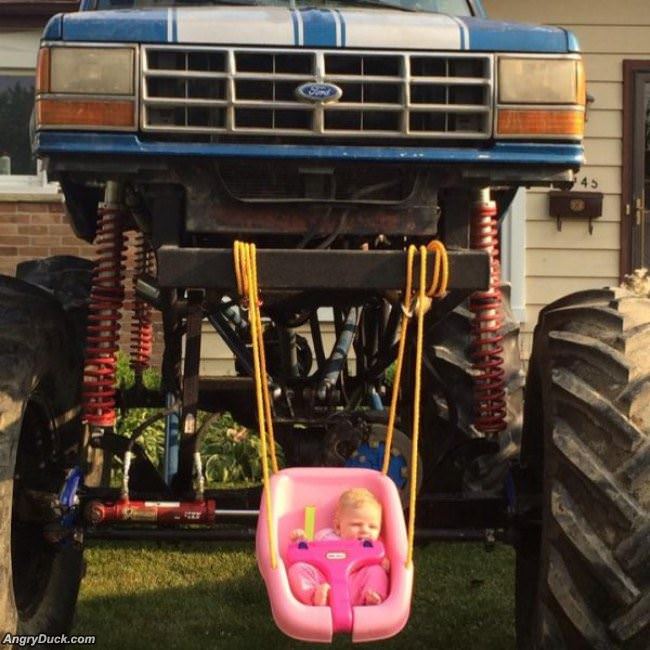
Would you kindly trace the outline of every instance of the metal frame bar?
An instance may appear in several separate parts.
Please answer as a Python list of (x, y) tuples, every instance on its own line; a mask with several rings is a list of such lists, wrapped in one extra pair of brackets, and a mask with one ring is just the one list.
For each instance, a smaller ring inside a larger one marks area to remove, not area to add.
[[(258, 251), (259, 281), (261, 290), (316, 290), (361, 291), (366, 292), (403, 289), (405, 282), (405, 254), (401, 251), (300, 250), (272, 249), (262, 249)], [(186, 248), (164, 245), (157, 250), (158, 278), (161, 287), (191, 287), (229, 291), (236, 289), (231, 249)], [(448, 251), (449, 261), (449, 290), (487, 290), (489, 275), (489, 258), (484, 252), (467, 250), (459, 251)], [(431, 274), (434, 261), (430, 255), (429, 260)]]
[[(471, 496), (443, 493), (427, 494), (418, 497), (418, 525), (416, 535), (420, 540), (443, 539), (461, 541), (486, 539), (495, 530), (506, 530), (513, 524), (507, 509), (507, 501), (501, 497), (480, 493)], [(92, 537), (118, 539), (153, 538), (202, 540), (251, 539), (254, 535), (253, 521), (257, 513), (245, 503), (252, 493), (250, 489), (241, 491), (242, 499), (238, 498), (233, 491), (225, 499), (221, 499), (216, 521), (217, 527), (200, 526), (192, 530), (185, 528), (169, 529), (145, 528), (132, 524), (107, 526), (87, 529)], [(98, 491), (89, 490), (84, 496), (81, 506), (93, 499), (114, 501), (115, 497), (108, 490)], [(221, 490), (206, 490), (205, 499), (220, 499)], [(155, 500), (155, 495), (149, 493), (148, 499)]]

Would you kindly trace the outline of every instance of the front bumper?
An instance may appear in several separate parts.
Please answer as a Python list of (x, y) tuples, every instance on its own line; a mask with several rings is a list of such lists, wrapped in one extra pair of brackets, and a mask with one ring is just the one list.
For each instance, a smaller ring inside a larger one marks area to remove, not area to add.
[(544, 184), (571, 180), (571, 174), (584, 163), (584, 150), (581, 144), (531, 143), (498, 142), (474, 147), (433, 146), (427, 147), (372, 146), (320, 144), (212, 143), (169, 142), (142, 140), (138, 134), (90, 133), (60, 131), (52, 132), (44, 131), (35, 133), (34, 148), (37, 155), (48, 159), (50, 171), (71, 171), (88, 172), (109, 170), (113, 162), (116, 171), (133, 172), (149, 169), (159, 169), (166, 159), (192, 158), (209, 159), (261, 159), (357, 162), (400, 163), (458, 167), (462, 176), (488, 178), (494, 181), (502, 180)]

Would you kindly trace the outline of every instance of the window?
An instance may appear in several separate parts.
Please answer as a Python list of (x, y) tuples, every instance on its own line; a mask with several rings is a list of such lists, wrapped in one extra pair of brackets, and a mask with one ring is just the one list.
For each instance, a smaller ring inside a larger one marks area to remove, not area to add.
[(36, 173), (36, 163), (32, 156), (29, 131), (29, 123), (34, 100), (34, 75), (18, 74), (7, 74), (0, 70), (0, 156), (8, 156), (10, 167), (9, 171), (2, 165), (8, 163), (5, 157), (0, 163), (0, 171), (5, 174), (9, 173), (13, 175), (30, 175)]
[[(57, 196), (58, 184), (48, 183), (45, 173), (41, 171), (31, 152), (30, 129), (30, 121), (33, 108), (35, 72), (37, 56), (42, 28), (18, 28), (5, 30), (0, 27), (0, 155), (5, 159), (0, 161), (0, 203), (4, 200), (16, 200), (17, 195), (27, 201), (36, 196), (40, 198)], [(10, 161), (10, 174), (7, 173), (7, 157)]]

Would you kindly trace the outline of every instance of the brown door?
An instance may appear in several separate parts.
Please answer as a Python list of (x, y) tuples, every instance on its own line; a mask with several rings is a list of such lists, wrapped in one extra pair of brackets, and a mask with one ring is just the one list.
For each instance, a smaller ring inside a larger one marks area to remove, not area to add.
[(623, 163), (623, 203), (621, 272), (626, 273), (643, 266), (650, 267), (650, 61), (625, 61), (624, 66), (624, 140)]

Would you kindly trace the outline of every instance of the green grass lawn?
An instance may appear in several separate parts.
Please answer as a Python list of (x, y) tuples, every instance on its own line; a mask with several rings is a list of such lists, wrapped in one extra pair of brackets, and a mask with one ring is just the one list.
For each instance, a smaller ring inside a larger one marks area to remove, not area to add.
[[(263, 583), (258, 573), (251, 543), (119, 543), (92, 542), (86, 550), (87, 573), (82, 585), (73, 634), (96, 634), (98, 648), (126, 648), (130, 650), (159, 648), (190, 649), (309, 648), (312, 644), (292, 641), (275, 628)], [(511, 548), (500, 546), (488, 554), (479, 544), (433, 544), (416, 550), (415, 590), (410, 621), (404, 631), (394, 639), (365, 646), (369, 648), (443, 648), (447, 650), (506, 650), (514, 648), (514, 554)], [(335, 648), (353, 647), (349, 641), (341, 639), (334, 644)]]

